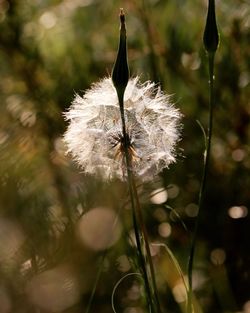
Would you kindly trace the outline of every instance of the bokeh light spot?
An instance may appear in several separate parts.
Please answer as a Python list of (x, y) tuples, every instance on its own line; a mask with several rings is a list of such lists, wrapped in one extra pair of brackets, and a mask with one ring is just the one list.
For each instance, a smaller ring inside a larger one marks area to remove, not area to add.
[(166, 223), (161, 223), (158, 227), (158, 231), (160, 236), (164, 238), (166, 238), (170, 236), (171, 232), (171, 225), (169, 223), (165, 222)]
[(167, 219), (167, 215), (166, 211), (162, 208), (156, 208), (156, 209), (153, 214), (154, 217), (160, 222), (162, 222), (166, 220)]
[(121, 234), (121, 225), (118, 219), (116, 214), (113, 210), (106, 208), (95, 208), (92, 209), (82, 216), (78, 223), (77, 228), (77, 233), (79, 238), (81, 242), (89, 248), (96, 251), (103, 250), (108, 248), (115, 244), (119, 238)]
[(11, 113), (13, 117), (18, 117), (20, 113), (22, 108), (21, 103), (21, 99), (16, 95), (10, 95), (6, 100), (7, 106), (7, 110)]
[(242, 149), (235, 149), (232, 153), (232, 157), (234, 161), (239, 162), (240, 162), (244, 159), (245, 155), (245, 151)]
[(80, 291), (79, 283), (76, 274), (69, 266), (61, 265), (57, 267), (50, 270), (45, 271), (33, 277), (28, 283), (26, 287), (26, 293), (29, 299), (32, 303), (36, 305), (40, 308), (52, 312), (61, 312), (75, 304), (79, 301), (81, 292)]
[(155, 190), (151, 193), (151, 198), (150, 198), (152, 203), (157, 204), (161, 204), (166, 202), (168, 198), (168, 194), (166, 190), (163, 188), (159, 188)]
[(192, 53), (190, 54), (186, 53), (182, 53), (181, 60), (183, 67), (184, 67), (191, 70), (195, 70), (199, 69), (201, 62), (200, 58), (199, 57), (198, 53)]
[(247, 216), (248, 212), (248, 211), (247, 207), (243, 206), (231, 206), (233, 207), (229, 208), (228, 213), (231, 218), (236, 219), (243, 218)]
[(178, 186), (174, 184), (170, 184), (168, 187), (168, 192), (167, 190), (168, 196), (168, 198), (173, 199), (177, 197), (179, 193), (179, 188)]
[(20, 272), (22, 275), (26, 275), (32, 268), (32, 261), (33, 260), (30, 259), (26, 260), (22, 265), (21, 263)]
[(34, 113), (30, 111), (26, 111), (22, 112), (22, 113), (20, 117), (20, 120), (23, 126), (30, 127), (31, 127), (35, 124), (36, 120), (36, 116), (35, 113)]
[(181, 281), (179, 281), (174, 287), (172, 290), (173, 295), (176, 302), (179, 303), (186, 301), (187, 297), (186, 289), (184, 283)]
[(118, 270), (122, 272), (126, 272), (130, 270), (131, 266), (130, 262), (127, 256), (125, 255), (120, 255), (122, 256), (118, 257), (117, 262), (118, 266)]
[(215, 141), (215, 142), (212, 148), (212, 152), (213, 156), (217, 159), (221, 159), (224, 158), (226, 151), (225, 153), (225, 148), (223, 144), (219, 141)]
[(156, 243), (151, 243), (149, 247), (150, 251), (150, 255), (153, 257), (159, 254), (160, 252), (160, 245)]
[(128, 289), (127, 295), (128, 299), (133, 300), (131, 301), (135, 301), (138, 300), (141, 296), (141, 290), (139, 284), (135, 282), (129, 290)]
[(186, 216), (192, 217), (196, 217), (198, 213), (198, 205), (194, 203), (191, 203), (187, 205), (185, 209), (186, 214), (188, 215)]
[(192, 281), (193, 287), (194, 290), (198, 290), (202, 288), (204, 284), (205, 283), (206, 283), (208, 279), (205, 275), (205, 273), (201, 270), (194, 270), (193, 273)]
[(239, 87), (242, 88), (246, 87), (250, 82), (250, 77), (249, 72), (245, 71), (243, 71), (240, 73), (239, 82)]
[(246, 302), (245, 303), (243, 306), (243, 313), (250, 313), (250, 300), (249, 300)]
[(48, 29), (52, 28), (56, 25), (57, 19), (57, 18), (54, 13), (50, 12), (44, 12), (46, 13), (42, 14), (39, 20), (39, 21), (44, 28)]
[(226, 258), (226, 254), (224, 250), (219, 248), (212, 250), (211, 254), (210, 255), (211, 262), (215, 265), (221, 265), (225, 262)]

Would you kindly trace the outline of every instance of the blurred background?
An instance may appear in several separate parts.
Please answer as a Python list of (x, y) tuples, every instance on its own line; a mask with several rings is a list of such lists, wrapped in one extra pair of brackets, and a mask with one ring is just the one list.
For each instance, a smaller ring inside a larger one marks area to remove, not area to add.
[[(118, 181), (105, 183), (83, 174), (66, 154), (62, 136), (66, 128), (62, 113), (69, 107), (76, 91), (81, 94), (94, 82), (110, 74), (117, 50), (119, 29), (119, 8), (123, 7), (127, 17), (128, 50), (131, 75), (140, 75), (142, 81), (149, 79), (160, 83), (165, 92), (169, 93), (183, 114), (183, 138), (179, 145), (178, 162), (167, 170), (155, 181), (138, 188), (151, 241), (166, 244), (175, 256), (185, 275), (189, 253), (190, 237), (194, 227), (203, 162), (204, 140), (198, 121), (206, 128), (208, 116), (208, 80), (207, 61), (202, 42), (208, 1), (166, 0), (8, 0), (0, 0), (0, 249), (0, 313), (86, 312), (91, 301), (90, 312), (112, 312), (111, 295), (114, 291), (114, 304), (117, 312), (143, 313), (140, 278), (130, 273), (136, 272), (135, 252), (131, 244), (132, 223), (126, 185)], [(216, 99), (211, 161), (196, 250), (193, 279), (196, 297), (204, 313), (234, 312), (250, 313), (250, 174), (249, 141), (250, 97), (249, 2), (245, 0), (217, 0), (217, 21), (220, 34), (220, 45), (215, 58), (215, 91)], [(154, 244), (152, 251), (157, 270), (157, 277), (161, 301), (165, 312), (184, 312), (185, 291), (178, 272), (168, 252)], [(96, 290), (92, 302), (91, 297), (94, 286)], [(119, 282), (126, 273), (131, 275)]]

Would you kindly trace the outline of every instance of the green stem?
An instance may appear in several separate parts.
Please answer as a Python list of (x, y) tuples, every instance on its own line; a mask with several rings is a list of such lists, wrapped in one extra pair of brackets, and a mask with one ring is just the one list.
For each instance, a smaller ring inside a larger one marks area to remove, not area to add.
[(141, 236), (139, 226), (137, 220), (137, 213), (134, 194), (133, 181), (132, 165), (131, 160), (128, 149), (129, 148), (129, 144), (127, 135), (125, 118), (124, 111), (123, 93), (118, 93), (118, 97), (119, 101), (120, 109), (122, 124), (122, 130), (124, 141), (124, 147), (127, 175), (129, 191), (132, 209), (133, 224), (135, 233), (135, 237), (138, 250), (139, 261), (143, 275), (144, 279), (145, 289), (147, 296), (147, 301), (150, 311), (150, 313), (154, 313), (154, 309), (149, 280), (142, 248), (141, 241)]
[(208, 171), (210, 156), (211, 143), (213, 126), (213, 119), (214, 97), (214, 58), (215, 52), (208, 53), (209, 77), (209, 122), (207, 135), (206, 142), (206, 146), (203, 171), (200, 189), (199, 195), (198, 208), (198, 213), (196, 218), (194, 231), (191, 243), (190, 254), (188, 264), (188, 280), (189, 284), (188, 301), (188, 310), (187, 308), (188, 313), (192, 313), (192, 282), (193, 266), (195, 250), (198, 230), (200, 222), (201, 210), (204, 200), (204, 193), (206, 185)]

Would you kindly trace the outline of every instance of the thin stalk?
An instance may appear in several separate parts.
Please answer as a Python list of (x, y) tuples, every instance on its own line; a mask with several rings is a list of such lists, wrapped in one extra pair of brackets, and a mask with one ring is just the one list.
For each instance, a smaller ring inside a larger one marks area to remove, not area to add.
[(122, 130), (124, 141), (124, 147), (126, 167), (127, 173), (129, 192), (131, 202), (132, 210), (133, 223), (135, 234), (136, 242), (138, 250), (139, 260), (141, 266), (144, 279), (145, 290), (147, 295), (147, 302), (150, 309), (150, 312), (154, 313), (154, 307), (151, 292), (150, 284), (147, 271), (141, 243), (141, 236), (139, 226), (137, 222), (136, 206), (134, 196), (133, 179), (131, 159), (129, 153), (128, 149), (129, 145), (126, 129), (126, 125), (124, 111), (123, 93), (122, 95), (118, 93), (118, 97), (119, 101), (120, 109), (122, 124)]
[(209, 122), (206, 141), (206, 146), (204, 158), (204, 163), (201, 183), (200, 188), (198, 204), (198, 213), (196, 218), (194, 231), (192, 239), (188, 264), (188, 281), (189, 285), (188, 300), (188, 310), (187, 308), (188, 313), (192, 313), (192, 283), (193, 265), (196, 243), (197, 239), (197, 235), (200, 222), (201, 210), (204, 200), (204, 193), (206, 185), (208, 170), (209, 165), (211, 144), (213, 125), (213, 120), (214, 98), (214, 57), (215, 53), (211, 51), (208, 55), (209, 79)]
[(100, 267), (99, 265), (96, 277), (92, 290), (87, 306), (86, 311), (85, 309), (85, 313), (89, 313), (94, 297), (101, 274), (101, 273), (103, 269), (102, 265), (103, 265), (105, 258), (107, 254), (107, 250), (105, 250), (102, 256), (101, 262), (100, 263)]
[(156, 302), (157, 312), (160, 313), (161, 313), (160, 303), (159, 301), (157, 287), (156, 281), (154, 268), (152, 259), (150, 251), (148, 236), (143, 219), (143, 216), (136, 186), (133, 176), (132, 177), (132, 181), (135, 198), (137, 208), (138, 218), (142, 232), (144, 240), (147, 258), (148, 258), (149, 266), (150, 273), (152, 281), (154, 294), (154, 298)]

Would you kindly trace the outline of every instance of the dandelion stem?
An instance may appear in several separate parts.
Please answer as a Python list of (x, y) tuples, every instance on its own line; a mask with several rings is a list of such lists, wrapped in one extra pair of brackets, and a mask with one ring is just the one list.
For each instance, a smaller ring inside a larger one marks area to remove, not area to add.
[(145, 246), (147, 258), (148, 258), (150, 272), (152, 281), (154, 294), (154, 298), (156, 302), (157, 312), (160, 313), (161, 313), (160, 303), (159, 301), (157, 287), (155, 276), (155, 273), (152, 259), (150, 251), (148, 236), (143, 219), (143, 216), (140, 204), (137, 190), (136, 186), (133, 175), (132, 177), (132, 181), (135, 198), (137, 209), (138, 217), (140, 225), (144, 239)]
[(147, 294), (147, 302), (149, 307), (149, 311), (153, 313), (154, 311), (153, 301), (152, 298), (150, 284), (146, 267), (145, 259), (143, 253), (141, 241), (141, 234), (139, 226), (137, 220), (137, 212), (136, 208), (137, 200), (135, 203), (135, 192), (133, 180), (132, 166), (131, 159), (129, 153), (129, 149), (128, 151), (129, 145), (128, 138), (126, 130), (126, 125), (124, 111), (124, 106), (123, 97), (124, 93), (119, 93), (118, 91), (118, 95), (122, 124), (122, 129), (124, 141), (124, 149), (126, 166), (128, 182), (129, 192), (131, 202), (133, 222), (134, 229), (135, 233), (135, 237), (138, 250), (139, 261), (143, 275), (144, 279), (145, 290)]
[[(114, 66), (112, 73), (112, 80), (116, 90), (118, 98), (122, 124), (123, 146), (123, 152), (125, 156), (125, 161), (129, 191), (132, 209), (134, 230), (138, 252), (138, 258), (141, 268), (144, 280), (144, 285), (147, 296), (147, 301), (150, 313), (160, 313), (160, 308), (157, 291), (154, 269), (150, 251), (148, 238), (139, 201), (136, 185), (134, 179), (132, 157), (130, 153), (131, 143), (127, 131), (124, 110), (124, 94), (129, 78), (129, 69), (127, 59), (126, 34), (125, 16), (121, 8), (120, 15), (120, 39), (117, 57)], [(144, 256), (143, 249), (145, 244), (146, 256)], [(147, 266), (147, 261), (149, 265), (149, 273)], [(150, 276), (151, 280), (148, 280)]]
[(204, 193), (206, 185), (208, 170), (209, 165), (211, 144), (213, 125), (213, 120), (214, 98), (214, 60), (215, 52), (209, 52), (208, 55), (209, 79), (209, 122), (206, 140), (205, 145), (206, 147), (204, 157), (204, 163), (201, 183), (200, 188), (198, 204), (198, 213), (196, 218), (194, 231), (192, 239), (188, 264), (188, 280), (189, 284), (188, 301), (188, 310), (187, 308), (188, 313), (193, 313), (192, 306), (192, 282), (193, 266), (195, 250), (198, 230), (200, 222), (201, 210), (204, 200)]

